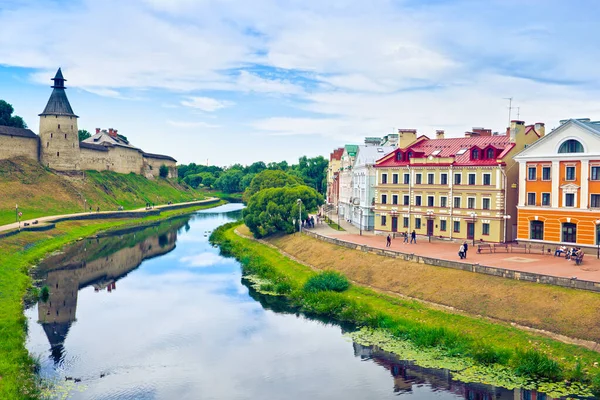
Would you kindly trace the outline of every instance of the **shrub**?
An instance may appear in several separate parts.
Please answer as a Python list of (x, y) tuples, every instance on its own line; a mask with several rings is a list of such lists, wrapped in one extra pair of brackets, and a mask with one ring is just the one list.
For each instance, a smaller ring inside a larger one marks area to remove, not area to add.
[(528, 351), (517, 350), (515, 355), (514, 364), (516, 374), (522, 376), (540, 378), (545, 378), (556, 381), (562, 378), (562, 370), (559, 364), (555, 361), (551, 359), (546, 355), (534, 350), (526, 350)]
[(169, 173), (169, 170), (167, 166), (163, 164), (163, 165), (160, 166), (159, 171), (159, 176), (162, 178), (167, 178)]
[(511, 355), (511, 351), (504, 349), (495, 349), (490, 346), (486, 345), (482, 345), (475, 349), (472, 354), (472, 358), (477, 362), (485, 365), (498, 364), (504, 365), (508, 363)]
[(46, 302), (48, 301), (49, 297), (49, 289), (46, 285), (42, 287), (40, 291), (40, 300), (45, 303)]
[(348, 279), (343, 275), (337, 272), (332, 271), (328, 271), (316, 275), (309, 278), (304, 286), (304, 290), (308, 292), (333, 291), (340, 292), (344, 291), (348, 289), (350, 285)]

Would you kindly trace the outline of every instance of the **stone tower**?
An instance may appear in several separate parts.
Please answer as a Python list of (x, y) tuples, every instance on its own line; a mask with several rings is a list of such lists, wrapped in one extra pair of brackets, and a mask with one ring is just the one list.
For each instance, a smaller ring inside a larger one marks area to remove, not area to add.
[(53, 91), (43, 112), (39, 114), (40, 118), (40, 126), (39, 130), (40, 142), (40, 158), (42, 165), (56, 170), (67, 171), (79, 170), (80, 160), (80, 150), (79, 145), (77, 120), (78, 116), (74, 114), (66, 95), (64, 83), (66, 80), (63, 76), (60, 68), (59, 68), (54, 79)]

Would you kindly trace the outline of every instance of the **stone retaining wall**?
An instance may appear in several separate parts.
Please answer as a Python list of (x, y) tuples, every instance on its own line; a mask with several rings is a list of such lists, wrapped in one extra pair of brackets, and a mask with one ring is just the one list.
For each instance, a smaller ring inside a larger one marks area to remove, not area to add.
[(511, 270), (503, 268), (446, 260), (423, 256), (391, 250), (381, 249), (349, 242), (335, 238), (327, 237), (311, 231), (303, 230), (306, 235), (335, 245), (388, 257), (397, 258), (406, 261), (414, 262), (441, 267), (449, 268), (523, 281), (547, 284), (563, 287), (580, 289), (600, 292), (600, 283), (589, 281), (559, 277), (534, 273)]

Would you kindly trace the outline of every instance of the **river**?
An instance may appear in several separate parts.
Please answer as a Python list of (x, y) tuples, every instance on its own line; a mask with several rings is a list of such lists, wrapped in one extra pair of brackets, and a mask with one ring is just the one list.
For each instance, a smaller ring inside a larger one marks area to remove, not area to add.
[(239, 218), (242, 205), (229, 204), (144, 228), (127, 230), (96, 238), (85, 239), (46, 259), (34, 272), (40, 286), (48, 286), (50, 293), (48, 300), (26, 309), (29, 331), (27, 347), (40, 361), (40, 376), (56, 384), (56, 397), (105, 400), (178, 399), (383, 399), (400, 397), (409, 399), (547, 399), (542, 394), (453, 381), (449, 371), (421, 368), (375, 348), (359, 346), (344, 336), (344, 327), (290, 313), (276, 300), (259, 295), (243, 283), (239, 262), (222, 256), (208, 242), (209, 233), (220, 225)]

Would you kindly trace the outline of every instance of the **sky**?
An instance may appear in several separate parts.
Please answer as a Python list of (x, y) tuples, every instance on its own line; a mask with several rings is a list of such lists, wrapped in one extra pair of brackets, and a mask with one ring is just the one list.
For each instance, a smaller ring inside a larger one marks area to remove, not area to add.
[(296, 161), (301, 155), (327, 157), (333, 149), (348, 143), (360, 144), (365, 136), (383, 136), (405, 127), (433, 137), (436, 129), (445, 129), (447, 137), (460, 136), (475, 126), (503, 132), (509, 121), (508, 97), (513, 97), (512, 116), (528, 123), (545, 122), (548, 131), (565, 118), (600, 118), (600, 37), (596, 29), (600, 6), (597, 0), (343, 0), (39, 0), (0, 0), (0, 97), (11, 104), (37, 134), (39, 117), (51, 93), (51, 79), (60, 66), (67, 81), (67, 93), (81, 129), (114, 128), (144, 151), (171, 155), (181, 163), (228, 165), (258, 161)]

